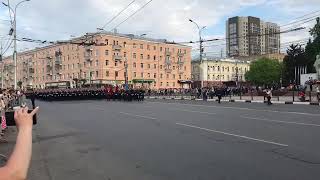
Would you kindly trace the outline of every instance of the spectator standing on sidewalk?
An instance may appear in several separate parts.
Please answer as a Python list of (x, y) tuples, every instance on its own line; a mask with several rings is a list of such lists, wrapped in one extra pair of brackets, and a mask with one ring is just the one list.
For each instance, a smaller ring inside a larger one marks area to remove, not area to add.
[(319, 84), (316, 89), (317, 94), (317, 98), (319, 102), (320, 100), (320, 89)]
[(267, 103), (268, 105), (272, 105), (271, 101), (272, 95), (272, 89), (268, 89), (266, 92), (267, 98)]
[(4, 136), (4, 130), (8, 127), (6, 126), (5, 111), (5, 105), (3, 97), (3, 95), (1, 92), (0, 97), (0, 115), (1, 121), (0, 126), (1, 124), (0, 131), (0, 143), (7, 143), (7, 141)]

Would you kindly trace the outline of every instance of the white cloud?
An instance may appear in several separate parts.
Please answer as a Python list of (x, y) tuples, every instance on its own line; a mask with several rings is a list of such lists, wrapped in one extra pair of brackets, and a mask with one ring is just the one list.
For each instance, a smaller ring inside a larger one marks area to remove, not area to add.
[[(213, 27), (218, 23), (225, 20), (224, 18), (246, 7), (252, 7), (262, 5), (268, 5), (280, 9), (285, 8), (284, 11), (293, 12), (293, 9), (301, 9), (307, 13), (305, 4), (310, 4), (310, 6), (319, 6), (320, 0), (297, 1), (295, 0), (274, 0), (272, 1), (262, 0), (163, 0), (153, 0), (151, 3), (129, 20), (119, 27), (119, 32), (140, 34), (147, 33), (148, 37), (161, 38), (166, 38), (170, 40), (183, 41), (198, 40), (197, 28), (187, 20), (191, 18), (202, 26)], [(103, 25), (133, 0), (56, 0), (52, 1), (32, 0), (19, 7), (18, 12), (18, 36), (46, 40), (51, 40), (68, 39), (72, 35), (78, 36), (88, 32), (96, 31), (96, 28)], [(136, 2), (131, 6), (114, 21), (105, 28), (109, 30), (121, 22), (147, 2), (147, 0), (136, 0)], [(4, 25), (0, 23), (0, 36), (7, 33), (8, 28)], [(2, 10), (6, 10), (2, 6), (0, 14), (0, 19), (8, 19), (7, 13)], [(29, 43), (19, 43), (19, 47), (28, 47), (33, 46)], [(208, 38), (216, 36), (209, 29), (206, 34)], [(19, 0), (11, 0), (12, 6)], [(291, 36), (283, 36), (286, 40), (290, 40)], [(224, 31), (219, 36), (224, 38)]]

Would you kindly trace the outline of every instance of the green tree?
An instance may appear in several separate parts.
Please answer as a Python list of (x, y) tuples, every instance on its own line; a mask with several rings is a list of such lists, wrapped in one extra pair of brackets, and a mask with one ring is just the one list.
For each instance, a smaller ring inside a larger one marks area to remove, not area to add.
[(316, 59), (316, 57), (319, 53), (320, 55), (320, 18), (317, 18), (317, 21), (314, 27), (309, 30), (310, 34), (313, 38), (313, 41), (310, 39), (306, 46), (305, 50), (307, 59), (307, 64), (306, 62), (308, 69), (308, 73), (314, 73), (315, 71), (315, 69), (313, 65)]
[(252, 62), (250, 66), (250, 70), (245, 74), (246, 79), (250, 82), (254, 83), (256, 85), (269, 86), (278, 83), (280, 80), (282, 68), (282, 64), (280, 63), (276, 60), (265, 58), (261, 58), (256, 61)]
[(286, 86), (287, 85), (290, 83), (294, 82), (295, 78), (295, 67), (298, 66), (307, 66), (307, 58), (304, 50), (301, 45), (297, 44), (291, 44), (287, 50), (287, 54), (284, 59), (283, 62), (283, 75), (282, 73), (283, 82)]

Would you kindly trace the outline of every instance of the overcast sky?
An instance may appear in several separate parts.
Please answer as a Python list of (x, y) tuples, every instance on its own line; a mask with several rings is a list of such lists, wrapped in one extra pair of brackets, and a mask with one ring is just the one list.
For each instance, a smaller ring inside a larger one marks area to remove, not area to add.
[[(265, 21), (269, 21), (277, 23), (281, 25), (289, 23), (304, 15), (315, 11), (320, 10), (320, 0), (154, 0), (134, 16), (117, 28), (120, 33), (126, 33), (141, 34), (146, 33), (148, 37), (157, 38), (164, 38), (171, 41), (182, 42), (198, 39), (197, 30), (194, 24), (189, 22), (188, 18), (192, 19), (202, 26), (207, 27), (203, 34), (206, 39), (215, 38), (221, 38), (225, 37), (225, 22), (229, 17), (236, 16), (255, 16), (259, 17)], [(79, 36), (89, 32), (95, 32), (97, 27), (101, 27), (133, 0), (32, 0), (21, 5), (18, 9), (17, 15), (18, 33), (19, 38), (23, 37), (42, 40), (58, 40), (67, 39), (73, 36)], [(5, 44), (10, 26), (8, 9), (1, 4), (0, 7), (0, 37), (1, 43)], [(150, 0), (136, 0), (132, 5), (104, 29), (110, 30), (129, 16)], [(308, 30), (314, 22), (309, 23), (300, 25), (308, 28), (305, 30), (281, 35), (281, 43), (309, 38)], [(212, 43), (206, 43), (206, 51), (208, 55), (217, 55), (221, 50), (225, 51), (225, 41), (219, 41)], [(33, 48), (41, 45), (33, 43), (21, 42), (18, 44), (19, 50), (24, 50), (27, 48)], [(10, 0), (11, 7), (21, 0)], [(303, 17), (304, 18), (316, 15), (320, 15), (320, 11), (319, 13)], [(196, 55), (197, 49), (195, 46), (193, 55)], [(6, 55), (11, 53), (10, 48)], [(282, 29), (293, 27), (288, 26)], [(1, 0), (5, 2), (8, 0)]]

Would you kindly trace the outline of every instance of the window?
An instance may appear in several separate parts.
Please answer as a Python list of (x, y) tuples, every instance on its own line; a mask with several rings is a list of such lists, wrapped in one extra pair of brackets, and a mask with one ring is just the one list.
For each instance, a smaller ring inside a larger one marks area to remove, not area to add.
[(141, 72), (141, 78), (145, 77), (144, 76), (143, 72), (142, 74)]
[(97, 48), (96, 53), (95, 55), (97, 56), (95, 57), (99, 56), (99, 50)]
[(154, 55), (153, 59), (156, 60), (156, 56)]
[(162, 69), (162, 65), (160, 65), (160, 69)]
[(133, 63), (133, 68), (136, 68), (136, 63)]
[(145, 64), (141, 63), (141, 67), (143, 70), (144, 65)]
[(143, 49), (143, 44), (140, 44), (140, 49)]
[(160, 47), (160, 51), (162, 51), (162, 47)]
[(109, 77), (109, 71), (106, 71), (106, 77)]
[(169, 74), (166, 74), (166, 78), (169, 79)]
[(156, 46), (153, 46), (153, 50), (156, 50)]
[(124, 42), (123, 45), (123, 47), (126, 47), (126, 42)]
[(99, 76), (99, 72), (97, 70), (96, 72), (96, 78), (100, 77)]
[(154, 64), (154, 69), (156, 69), (156, 64)]
[(136, 72), (134, 72), (134, 77), (136, 77)]
[(118, 65), (117, 61), (116, 63), (115, 61), (115, 67), (119, 66)]
[(167, 82), (166, 84), (167, 88), (169, 86), (169, 82)]
[(136, 53), (133, 53), (133, 57), (135, 60), (136, 56)]
[(150, 55), (147, 55), (147, 59), (150, 60)]
[(220, 66), (218, 66), (218, 71), (220, 71)]
[(67, 68), (68, 71), (70, 69), (70, 65), (68, 63)]
[(118, 77), (118, 71), (115, 71), (115, 77)]
[(105, 50), (105, 54), (106, 56), (109, 55), (109, 50)]
[(160, 56), (160, 62), (162, 60), (162, 56)]
[(175, 86), (175, 82), (171, 83), (174, 85), (172, 86)]
[(175, 74), (172, 75), (173, 79), (175, 79)]
[(184, 71), (186, 71), (186, 66), (184, 66)]
[(147, 50), (150, 50), (150, 45), (147, 45)]
[(148, 63), (148, 69), (152, 68), (151, 67), (150, 63), (149, 65)]
[(155, 72), (154, 74), (154, 78), (157, 78), (157, 74)]
[(110, 65), (109, 64), (109, 60), (106, 60), (105, 63), (106, 66)]
[(149, 72), (148, 74), (148, 78), (150, 78), (151, 77)]
[(173, 66), (173, 70), (175, 70), (175, 66)]
[(160, 78), (162, 79), (163, 78), (163, 74), (160, 74)]
[(108, 39), (105, 39), (105, 44), (108, 45), (109, 45), (109, 43)]
[(95, 66), (99, 66), (99, 62), (100, 61), (96, 60)]
[(181, 75), (179, 75), (179, 79), (182, 79)]
[(163, 86), (163, 82), (162, 83), (161, 81), (160, 86)]
[(133, 44), (133, 48), (136, 48), (136, 44), (134, 42)]
[(128, 53), (124, 52), (124, 57), (128, 57), (125, 55)]
[(143, 54), (140, 54), (140, 59), (143, 59)]

